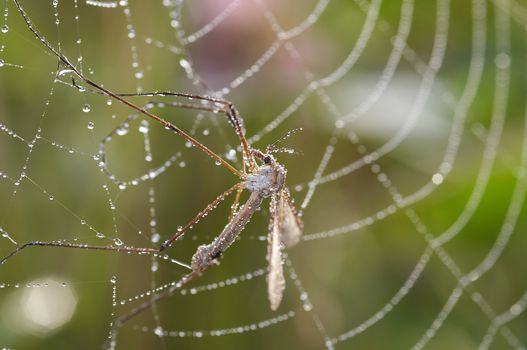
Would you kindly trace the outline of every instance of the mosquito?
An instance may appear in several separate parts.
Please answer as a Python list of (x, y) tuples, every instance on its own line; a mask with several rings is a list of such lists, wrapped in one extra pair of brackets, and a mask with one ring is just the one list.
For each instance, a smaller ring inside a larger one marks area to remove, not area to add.
[[(212, 267), (218, 265), (225, 252), (239, 236), (252, 216), (262, 205), (265, 198), (270, 198), (270, 220), (268, 232), (267, 260), (268, 264), (267, 281), (267, 291), (270, 307), (273, 311), (277, 309), (281, 302), (285, 285), (282, 250), (298, 243), (303, 233), (303, 224), (301, 218), (285, 185), (287, 172), (284, 166), (275, 159), (272, 153), (285, 152), (292, 153), (290, 149), (276, 148), (274, 144), (266, 148), (265, 152), (251, 147), (246, 137), (242, 119), (231, 102), (214, 97), (174, 92), (156, 92), (125, 94), (115, 93), (88, 78), (70, 62), (66, 56), (54, 48), (49, 42), (35, 27), (18, 0), (13, 1), (25, 21), (28, 28), (36, 37), (60, 62), (71, 74), (88, 86), (95, 92), (112, 98), (126, 105), (132, 109), (161, 124), (167, 129), (182, 137), (239, 178), (239, 182), (221, 194), (187, 224), (180, 229), (157, 248), (149, 248), (111, 245), (105, 246), (70, 243), (62, 241), (31, 241), (21, 245), (8, 255), (0, 260), (1, 265), (27, 247), (40, 246), (110, 251), (145, 254), (158, 254), (168, 248), (190, 228), (197, 223), (231, 194), (236, 192), (234, 203), (231, 207), (231, 214), (224, 229), (211, 243), (199, 246), (191, 259), (191, 272), (183, 277), (175, 286), (155, 296), (116, 320), (115, 326), (119, 327), (129, 319), (147, 309), (160, 300), (173, 294), (176, 289), (198, 277)], [(224, 114), (238, 137), (242, 154), (242, 170), (237, 169), (216, 153), (174, 124), (129, 101), (127, 97), (135, 96), (171, 96), (189, 99), (188, 103), (175, 102), (170, 106)], [(247, 190), (251, 193), (247, 201), (240, 207), (239, 202), (242, 191)], [(205, 101), (207, 105), (191, 103), (193, 100)], [(73, 81), (74, 87), (80, 87)]]

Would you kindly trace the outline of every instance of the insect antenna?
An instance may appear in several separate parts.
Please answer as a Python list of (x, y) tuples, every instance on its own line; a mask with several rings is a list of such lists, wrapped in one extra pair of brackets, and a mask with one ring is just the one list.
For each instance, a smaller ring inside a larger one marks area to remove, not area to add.
[(271, 148), (267, 150), (267, 153), (271, 154), (276, 153), (285, 153), (294, 155), (298, 155), (303, 156), (304, 154), (303, 152), (290, 148)]
[[(271, 153), (275, 150), (282, 149), (275, 146), (280, 143), (293, 136), (299, 132), (303, 131), (303, 128), (296, 128), (289, 131), (283, 136), (277, 140), (266, 147), (266, 153)], [(291, 153), (293, 152), (289, 152), (285, 151), (282, 153)], [(283, 152), (281, 151), (275, 151), (278, 152)]]

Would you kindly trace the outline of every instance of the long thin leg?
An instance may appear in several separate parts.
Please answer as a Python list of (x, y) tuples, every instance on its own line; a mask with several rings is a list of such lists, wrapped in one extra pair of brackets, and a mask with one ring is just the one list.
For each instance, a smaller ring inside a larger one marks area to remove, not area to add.
[(125, 314), (120, 316), (115, 322), (115, 327), (114, 331), (122, 326), (126, 322), (137, 315), (144, 311), (148, 309), (154, 304), (164, 299), (173, 295), (175, 291), (179, 289), (184, 285), (190, 282), (198, 277), (202, 275), (202, 273), (196, 272), (192, 272), (182, 277), (176, 284), (175, 284), (165, 291), (159, 294), (155, 294), (152, 298), (133, 309), (129, 312)]
[(145, 248), (126, 246), (121, 247), (117, 246), (100, 246), (83, 244), (69, 243), (58, 241), (53, 241), (49, 242), (43, 241), (31, 241), (23, 244), (19, 246), (12, 252), (0, 260), (0, 265), (5, 263), (8, 260), (26, 248), (35, 246), (52, 247), (57, 247), (77, 249), (95, 250), (112, 251), (131, 253), (146, 254), (159, 253), (159, 249), (155, 248)]
[(230, 221), (235, 215), (239, 206), (239, 202), (243, 188), (239, 188), (236, 195), (235, 200), (231, 206), (231, 212), (228, 220)]
[[(108, 246), (101, 246), (84, 244), (70, 243), (59, 241), (33, 241), (27, 242), (17, 247), (16, 249), (6, 256), (0, 259), (0, 266), (8, 260), (19, 253), (21, 251), (29, 247), (36, 246), (70, 248), (75, 249), (98, 250), (130, 253), (145, 254), (156, 254), (161, 252), (170, 246), (174, 241), (180, 237), (189, 229), (210, 212), (217, 207), (217, 205), (236, 189), (243, 188), (243, 182), (236, 184), (221, 194), (203, 210), (199, 213), (187, 224), (180, 230), (174, 234), (171, 238), (166, 241), (158, 248), (149, 248), (125, 246), (121, 247), (112, 245)], [(188, 267), (189, 266), (181, 262), (180, 265)]]
[[(135, 110), (162, 124), (168, 129), (181, 136), (210, 157), (214, 159), (224, 166), (240, 178), (243, 179), (245, 176), (220, 156), (198, 141), (190, 135), (170, 122), (156, 115), (151, 113), (96, 83), (86, 77), (72, 64), (66, 56), (59, 52), (46, 40), (44, 36), (39, 33), (25, 12), (18, 0), (14, 0), (17, 8), (23, 17), (29, 29), (46, 48), (52, 53), (69, 69), (85, 83), (102, 92), (102, 93), (115, 99)], [(234, 109), (230, 113), (235, 113)]]
[[(125, 126), (127, 127), (132, 121), (142, 114), (138, 112), (133, 112), (123, 121), (102, 139), (99, 145), (100, 167), (109, 178), (113, 182), (117, 185), (119, 185), (126, 183), (117, 179), (109, 169), (106, 157), (106, 144), (116, 135), (118, 135), (120, 130)], [(146, 110), (149, 110), (155, 107), (163, 108), (164, 107), (168, 107), (185, 108), (213, 112), (218, 112), (214, 109), (209, 107), (175, 102), (149, 101), (142, 107)], [(97, 93), (99, 92), (90, 89), (90, 91)], [(245, 165), (242, 170), (245, 174)]]
[(180, 237), (190, 228), (197, 223), (212, 210), (217, 207), (217, 205), (236, 189), (243, 189), (243, 183), (238, 183), (233, 186), (224, 192), (219, 196), (204, 209), (193, 218), (190, 222), (175, 233), (172, 237), (167, 240), (160, 246), (159, 251), (160, 252), (164, 250), (169, 247), (172, 243), (174, 241)]
[[(228, 120), (234, 128), (235, 132), (238, 136), (244, 157), (249, 163), (251, 167), (257, 166), (253, 159), (250, 149), (239, 113), (235, 108), (232, 102), (226, 100), (204, 95), (197, 95), (193, 94), (168, 91), (156, 91), (154, 92), (132, 93), (120, 93), (115, 95), (122, 97), (143, 96), (170, 96), (183, 97), (192, 100), (196, 99), (222, 105), (221, 111), (225, 114)], [(213, 112), (218, 112), (218, 109), (205, 106), (188, 104), (181, 104), (181, 108), (186, 108), (195, 109)]]

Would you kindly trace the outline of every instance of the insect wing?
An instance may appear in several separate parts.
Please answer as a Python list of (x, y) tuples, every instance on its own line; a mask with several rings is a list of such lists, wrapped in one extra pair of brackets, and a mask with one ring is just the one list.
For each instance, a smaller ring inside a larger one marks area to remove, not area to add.
[(280, 238), (280, 225), (279, 214), (277, 210), (277, 200), (275, 195), (273, 195), (271, 201), (271, 209), (270, 207), (271, 218), (269, 227), (267, 259), (268, 263), (267, 285), (268, 289), (268, 297), (270, 304), (270, 306), (273, 311), (277, 309), (282, 299), (285, 282), (282, 261), (282, 246)]
[(278, 206), (279, 227), (281, 232), (280, 237), (281, 241), (286, 248), (291, 247), (297, 244), (300, 240), (303, 233), (303, 224), (294, 206), (293, 205), (288, 193), (285, 191), (281, 191)]

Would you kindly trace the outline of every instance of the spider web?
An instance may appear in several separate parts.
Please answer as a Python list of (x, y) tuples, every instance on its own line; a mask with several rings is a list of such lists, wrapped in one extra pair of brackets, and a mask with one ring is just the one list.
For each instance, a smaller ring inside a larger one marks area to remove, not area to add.
[[(523, 266), (525, 218), (524, 201), (527, 188), (527, 130), (525, 56), (527, 9), (521, 2), (501, 0), (456, 2), (441, 0), (435, 2), (356, 0), (345, 4), (333, 1), (170, 1), (56, 1), (22, 3), (29, 17), (48, 40), (89, 77), (115, 92), (176, 91), (213, 95), (233, 101), (243, 116), (251, 146), (262, 149), (296, 127), (304, 129), (281, 143), (301, 153), (276, 155), (288, 170), (287, 183), (306, 224), (301, 244), (287, 252), (284, 263), (287, 277), (284, 301), (276, 312), (270, 312), (265, 293), (267, 208), (263, 206), (218, 266), (187, 286), (177, 285), (197, 245), (210, 242), (224, 228), (232, 199), (228, 199), (165, 253), (155, 256), (40, 247), (28, 248), (0, 266), (0, 345), (6, 348), (68, 348), (74, 343), (83, 348), (207, 348), (387, 348), (504, 348), (525, 349), (527, 293)], [(0, 194), (0, 252), (3, 257), (29, 240), (123, 246), (156, 247), (235, 181), (232, 175), (176, 136), (116, 102), (78, 86), (71, 75), (31, 34), (12, 1), (4, 1), (0, 37)], [(223, 116), (171, 108), (169, 97), (135, 97), (133, 101), (175, 123), (240, 168), (236, 137)], [(117, 317), (170, 288), (175, 294), (123, 325), (112, 343), (110, 330)]]

